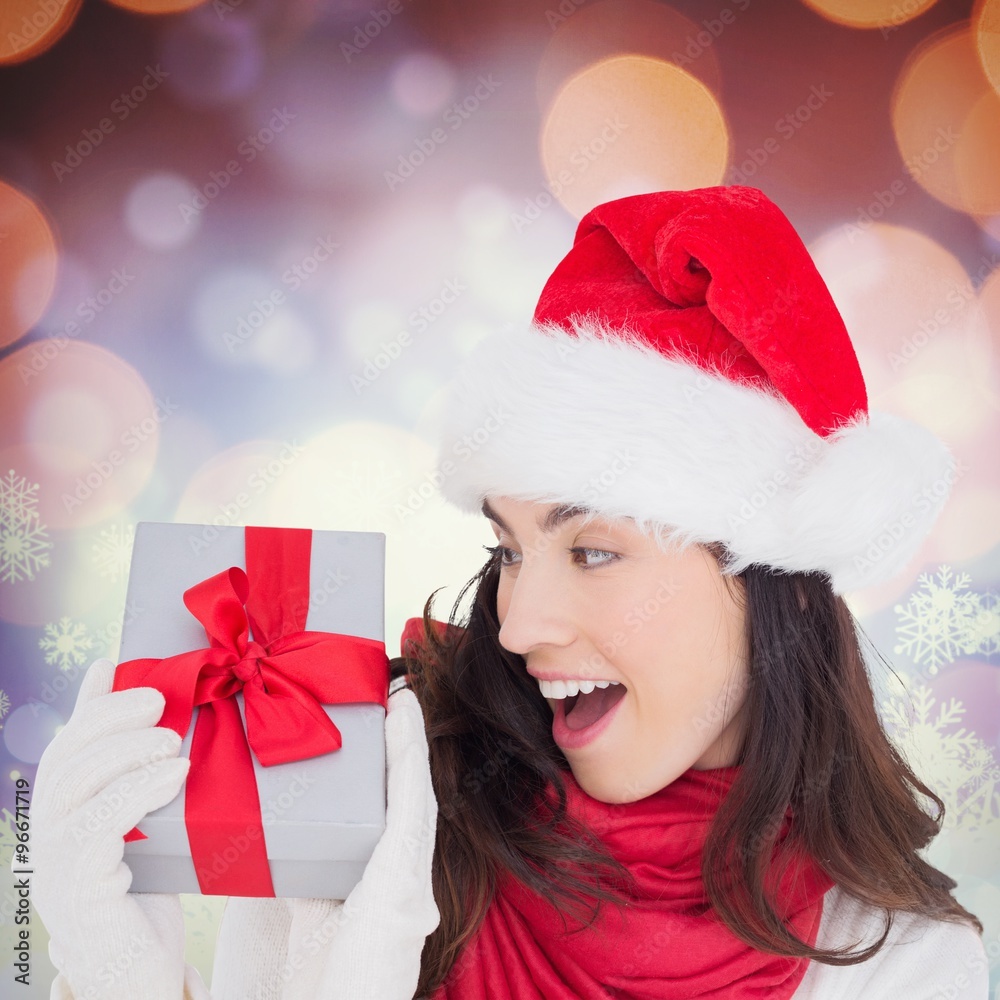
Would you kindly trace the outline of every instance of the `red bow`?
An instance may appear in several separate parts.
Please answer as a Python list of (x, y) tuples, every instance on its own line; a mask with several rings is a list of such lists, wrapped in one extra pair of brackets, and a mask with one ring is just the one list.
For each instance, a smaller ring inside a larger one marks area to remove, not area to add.
[[(183, 597), (186, 608), (204, 625), (211, 646), (160, 659), (134, 659), (118, 665), (113, 690), (152, 685), (163, 693), (167, 702), (159, 724), (186, 735), (195, 705), (200, 707), (192, 739), (185, 795), (185, 823), (199, 885), (205, 894), (274, 896), (250, 750), (264, 767), (314, 757), (340, 749), (342, 736), (321, 705), (360, 702), (387, 705), (388, 661), (383, 642), (347, 634), (304, 631), (309, 604), (311, 530), (245, 527), (245, 532), (246, 572), (234, 566), (188, 589)], [(243, 690), (246, 731), (234, 695)], [(125, 840), (145, 839), (137, 827), (127, 834)], [(220, 874), (217, 858), (226, 858)], [(233, 862), (234, 843), (241, 845)]]

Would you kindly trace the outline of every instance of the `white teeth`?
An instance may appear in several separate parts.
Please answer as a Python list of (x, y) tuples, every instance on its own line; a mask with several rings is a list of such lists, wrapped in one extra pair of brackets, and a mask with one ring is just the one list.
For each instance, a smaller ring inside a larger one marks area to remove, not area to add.
[(604, 680), (597, 681), (585, 680), (554, 680), (550, 681), (539, 679), (538, 684), (543, 697), (560, 700), (582, 693), (590, 693), (596, 688), (606, 688), (611, 685), (617, 685), (621, 682)]

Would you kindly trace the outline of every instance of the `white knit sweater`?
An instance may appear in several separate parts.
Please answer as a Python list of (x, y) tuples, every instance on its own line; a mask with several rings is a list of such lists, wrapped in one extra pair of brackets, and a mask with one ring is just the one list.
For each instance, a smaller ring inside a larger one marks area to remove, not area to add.
[[(871, 961), (853, 966), (833, 966), (812, 962), (793, 997), (802, 1000), (989, 1000), (989, 965), (981, 937), (969, 924), (935, 921), (904, 912), (896, 914), (887, 942)], [(229, 898), (220, 927), (214, 961), (211, 990), (213, 1000), (306, 1000), (306, 995), (296, 992), (295, 983), (315, 982), (326, 955), (320, 950), (311, 955), (304, 951), (291, 961), (288, 952), (291, 918), (288, 905), (281, 899)], [(817, 942), (821, 948), (875, 942), (882, 932), (881, 911), (855, 900), (835, 887), (826, 894)], [(186, 991), (185, 1000), (200, 1000), (196, 994)]]

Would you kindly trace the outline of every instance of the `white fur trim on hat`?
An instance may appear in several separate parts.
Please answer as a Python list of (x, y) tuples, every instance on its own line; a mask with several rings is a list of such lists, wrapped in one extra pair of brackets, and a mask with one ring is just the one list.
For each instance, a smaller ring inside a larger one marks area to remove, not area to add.
[(735, 574), (754, 562), (787, 571), (828, 572), (837, 594), (887, 580), (909, 563), (930, 530), (954, 482), (955, 462), (945, 445), (927, 429), (901, 417), (873, 412), (823, 438), (811, 430), (781, 395), (704, 370), (680, 354), (668, 356), (630, 332), (578, 322), (575, 336), (557, 326), (533, 326), (491, 335), (475, 347), (452, 386), (446, 406), (438, 469), (443, 497), (468, 513), (478, 513), (487, 495), (586, 506), (605, 518), (631, 517), (639, 530), (675, 544), (723, 542), (734, 556), (724, 570)]

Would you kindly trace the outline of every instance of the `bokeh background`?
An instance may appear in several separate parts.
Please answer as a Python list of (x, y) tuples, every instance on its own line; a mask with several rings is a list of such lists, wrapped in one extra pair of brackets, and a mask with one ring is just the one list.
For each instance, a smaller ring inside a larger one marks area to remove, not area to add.
[[(528, 319), (546, 277), (570, 246), (577, 219), (599, 201), (644, 191), (742, 182), (763, 188), (802, 233), (852, 332), (874, 407), (921, 420), (943, 437), (959, 460), (950, 504), (916, 559), (890, 583), (849, 595), (849, 603), (883, 658), (871, 658), (880, 705), (892, 734), (947, 806), (946, 828), (927, 855), (959, 882), (958, 898), (984, 920), (994, 988), (1000, 983), (1000, 612), (1000, 376), (1000, 3), (935, 0), (676, 0), (494, 0), (487, 4), (429, 0), (2, 0), (0, 30), (0, 853), (10, 858), (14, 780), (32, 777), (43, 748), (69, 715), (84, 668), (96, 655), (117, 655), (133, 527), (140, 519), (234, 526), (249, 523), (384, 532), (387, 540), (386, 645), (395, 656), (402, 625), (438, 587), (434, 616), (443, 618), (494, 538), (483, 519), (462, 516), (437, 499), (432, 474), (443, 387), (463, 358), (486, 332)], [(189, 956), (208, 980), (222, 897), (185, 896)], [(5, 873), (0, 908), (1, 992), (13, 990), (14, 895)], [(33, 917), (33, 997), (47, 997), (52, 974), (44, 927)]]

